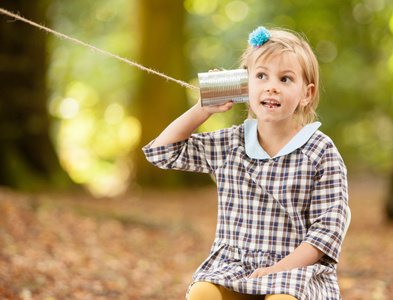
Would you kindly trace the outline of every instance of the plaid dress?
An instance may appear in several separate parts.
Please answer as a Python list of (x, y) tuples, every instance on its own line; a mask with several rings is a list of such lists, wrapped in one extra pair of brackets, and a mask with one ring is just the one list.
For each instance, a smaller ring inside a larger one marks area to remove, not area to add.
[[(218, 192), (218, 218), (215, 238), (209, 256), (194, 273), (193, 282), (205, 281), (220, 285), (238, 292), (250, 294), (290, 294), (299, 299), (341, 299), (337, 278), (336, 269), (342, 242), (342, 234), (345, 226), (347, 206), (347, 191), (346, 168), (338, 151), (330, 138), (318, 130), (320, 123), (313, 123), (306, 126), (272, 159), (263, 150), (257, 141), (257, 120), (246, 120), (244, 124), (212, 132), (191, 135), (190, 139), (165, 146), (152, 148), (150, 143), (142, 149), (149, 161), (160, 168), (209, 173), (215, 175)], [(296, 249), (303, 242), (307, 242), (322, 251), (325, 255), (314, 265), (277, 273), (253, 279), (247, 279), (256, 268), (272, 266)]]

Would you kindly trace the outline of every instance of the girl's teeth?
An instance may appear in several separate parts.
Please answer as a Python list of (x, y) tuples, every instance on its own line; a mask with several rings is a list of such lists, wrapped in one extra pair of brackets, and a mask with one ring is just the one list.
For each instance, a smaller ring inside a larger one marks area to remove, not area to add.
[(276, 107), (280, 107), (280, 104), (276, 102), (272, 101), (263, 101), (262, 103), (263, 105), (268, 107), (271, 108)]

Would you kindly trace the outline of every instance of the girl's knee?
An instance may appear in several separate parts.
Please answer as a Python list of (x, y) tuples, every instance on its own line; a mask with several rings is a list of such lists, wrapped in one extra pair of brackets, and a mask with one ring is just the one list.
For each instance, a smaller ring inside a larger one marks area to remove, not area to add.
[(285, 294), (273, 294), (271, 295), (266, 295), (265, 300), (298, 300), (297, 298), (291, 295)]
[(214, 284), (208, 282), (204, 282), (200, 281), (202, 282), (197, 282), (192, 285), (189, 291), (188, 295), (187, 300), (212, 300), (221, 299), (221, 293), (219, 287)]

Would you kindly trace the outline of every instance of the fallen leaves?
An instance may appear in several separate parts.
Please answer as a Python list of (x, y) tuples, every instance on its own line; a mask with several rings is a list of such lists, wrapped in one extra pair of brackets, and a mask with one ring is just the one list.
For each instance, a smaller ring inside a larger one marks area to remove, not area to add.
[[(56, 195), (52, 194), (25, 195), (0, 187), (0, 299), (36, 300), (81, 299), (133, 299), (150, 300), (183, 299), (195, 269), (207, 257), (214, 235), (216, 216), (216, 192), (213, 187), (190, 191), (145, 191), (116, 200), (106, 199), (97, 200), (81, 194)], [(383, 300), (391, 299), (393, 294), (393, 245), (391, 241), (393, 226), (384, 221), (382, 185), (352, 184), (350, 189), (352, 216), (352, 222), (345, 241), (338, 270), (343, 299), (348, 300), (366, 299)]]

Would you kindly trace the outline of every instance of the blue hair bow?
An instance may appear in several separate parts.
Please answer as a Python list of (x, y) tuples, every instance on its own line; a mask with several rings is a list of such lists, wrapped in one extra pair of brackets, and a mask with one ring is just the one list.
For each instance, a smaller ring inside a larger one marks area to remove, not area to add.
[(266, 28), (262, 26), (259, 27), (249, 34), (249, 38), (248, 43), (254, 47), (254, 48), (258, 48), (266, 42), (267, 42), (270, 37), (270, 34)]

